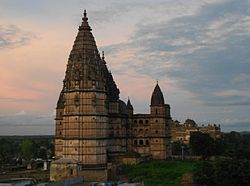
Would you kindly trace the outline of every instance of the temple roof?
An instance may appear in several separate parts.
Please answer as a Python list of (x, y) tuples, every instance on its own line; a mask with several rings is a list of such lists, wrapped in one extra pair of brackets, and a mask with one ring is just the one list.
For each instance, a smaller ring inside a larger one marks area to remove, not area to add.
[(89, 26), (88, 21), (86, 10), (84, 10), (84, 12), (82, 20), (82, 24), (79, 26), (78, 33), (74, 42), (72, 50), (70, 54), (70, 58), (78, 57), (81, 56), (85, 58), (90, 57), (89, 55), (99, 55), (95, 40), (91, 31), (92, 31), (91, 27)]
[(91, 27), (89, 25), (86, 10), (84, 12), (81, 25), (79, 26), (77, 35), (75, 40), (69, 57), (65, 76), (64, 83), (63, 91), (72, 91), (79, 90), (83, 91), (87, 90), (87, 91), (91, 90), (100, 91), (106, 92), (109, 100), (115, 101), (119, 99), (119, 90), (112, 76), (107, 67), (103, 51), (102, 56), (100, 56), (92, 31)]
[(158, 81), (157, 83), (152, 94), (151, 99), (151, 106), (161, 105), (165, 104), (164, 101), (163, 93), (162, 92), (158, 84)]

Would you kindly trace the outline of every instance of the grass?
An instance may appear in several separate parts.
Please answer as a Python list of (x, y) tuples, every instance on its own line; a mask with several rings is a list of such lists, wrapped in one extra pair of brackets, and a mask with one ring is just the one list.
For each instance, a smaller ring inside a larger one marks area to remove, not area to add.
[(181, 178), (184, 173), (191, 172), (193, 171), (195, 164), (195, 162), (191, 161), (176, 161), (172, 160), (164, 161), (155, 161), (151, 161), (143, 162), (143, 163), (136, 165), (127, 166), (123, 167), (123, 169), (125, 173), (131, 181), (135, 181), (139, 182), (144, 181), (145, 186), (179, 186), (180, 184)]

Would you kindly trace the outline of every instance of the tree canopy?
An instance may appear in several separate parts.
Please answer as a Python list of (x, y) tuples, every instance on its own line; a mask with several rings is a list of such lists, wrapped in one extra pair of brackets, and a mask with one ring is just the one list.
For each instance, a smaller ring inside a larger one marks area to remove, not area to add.
[(209, 136), (209, 134), (198, 132), (194, 132), (191, 134), (190, 141), (190, 145), (192, 149), (194, 155), (202, 155), (204, 159), (205, 159), (214, 154), (215, 148), (215, 146), (214, 139)]

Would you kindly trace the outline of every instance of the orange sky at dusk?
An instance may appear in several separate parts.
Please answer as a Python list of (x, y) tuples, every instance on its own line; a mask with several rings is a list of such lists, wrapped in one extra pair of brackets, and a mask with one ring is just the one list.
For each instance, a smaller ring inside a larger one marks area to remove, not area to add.
[[(87, 9), (89, 20), (99, 51), (105, 50), (105, 59), (121, 92), (120, 97), (125, 101), (129, 96), (136, 112), (144, 113), (149, 111), (150, 97), (156, 82), (158, 80), (166, 100), (171, 106), (173, 119), (184, 120), (188, 118), (195, 119), (199, 124), (215, 123), (222, 124), (224, 130), (249, 130), (250, 92), (250, 71), (249, 67), (250, 31), (249, 1), (245, 0), (238, 2), (230, 0), (206, 0), (202, 1), (194, 0), (187, 1), (183, 0), (172, 0), (118, 1), (112, 0), (103, 2), (98, 0), (89, 1), (81, 0), (51, 0), (38, 1), (26, 0), (21, 1), (15, 0), (11, 1), (3, 0), (0, 4), (0, 83), (1, 87), (0, 96), (0, 130), (4, 134), (26, 134), (22, 128), (33, 134), (53, 134), (54, 128), (53, 114), (65, 74), (67, 60), (81, 21), (83, 10)], [(27, 127), (35, 123), (32, 130)], [(42, 131), (38, 129), (43, 125)], [(17, 127), (7, 127), (12, 125)]]

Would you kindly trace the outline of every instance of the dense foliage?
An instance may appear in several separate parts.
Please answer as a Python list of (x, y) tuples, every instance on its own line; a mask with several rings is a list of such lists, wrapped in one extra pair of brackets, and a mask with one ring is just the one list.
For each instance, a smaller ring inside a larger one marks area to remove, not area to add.
[(234, 132), (230, 132), (232, 133), (225, 134), (223, 138), (223, 155), (226, 156), (236, 159), (246, 159), (250, 160), (250, 134), (242, 135), (240, 133)]
[(150, 161), (142, 163), (137, 165), (127, 166), (123, 168), (124, 171), (131, 181), (134, 181), (139, 182), (144, 181), (145, 186), (179, 186), (181, 178), (184, 173), (192, 171), (194, 168), (194, 162), (190, 161), (174, 161), (168, 160), (170, 161)]
[(205, 159), (212, 155), (217, 155), (216, 140), (215, 140), (209, 136), (209, 134), (198, 132), (193, 132), (191, 135), (190, 140), (190, 144), (192, 151), (194, 155), (203, 155), (201, 156)]
[[(244, 186), (249, 185), (250, 181), (250, 135), (241, 135), (240, 133), (232, 132), (231, 133), (225, 134), (222, 139), (218, 140), (214, 140), (214, 144), (219, 142), (219, 146), (214, 145), (214, 152), (212, 155), (215, 155), (218, 151), (221, 156), (214, 161), (203, 161), (199, 162), (197, 167), (195, 168), (194, 175), (194, 179), (197, 186)], [(205, 150), (201, 153), (206, 153), (207, 151)], [(210, 155), (212, 154), (205, 154)]]
[[(185, 156), (192, 155), (199, 155), (203, 157), (203, 161), (197, 161), (193, 162), (187, 161), (155, 161), (145, 162), (141, 164), (132, 166), (128, 166), (124, 168), (125, 172), (132, 181), (144, 181), (146, 186), (155, 185), (153, 186), (168, 185), (179, 185), (181, 176), (187, 172), (194, 172), (193, 177), (197, 186), (242, 186), (249, 185), (250, 181), (250, 135), (241, 135), (240, 133), (234, 132), (224, 134), (221, 139), (213, 139), (208, 134), (204, 134), (199, 132), (196, 132), (191, 134), (190, 144), (184, 144), (180, 142), (176, 142), (172, 144), (172, 154), (181, 156), (183, 147)], [(213, 161), (209, 160), (212, 156), (216, 159)]]
[(195, 132), (191, 134), (190, 141), (191, 154), (196, 155), (200, 155), (205, 159), (210, 158), (208, 157), (218, 155), (239, 159), (250, 159), (250, 135), (241, 135), (240, 133), (234, 132), (224, 134), (223, 138), (215, 139), (211, 138), (208, 134), (206, 134), (199, 132)]
[(54, 149), (53, 138), (31, 138), (27, 137), (23, 138), (8, 137), (6, 138), (2, 137), (1, 139), (0, 137), (0, 163), (3, 164), (13, 164), (17, 163), (18, 160), (21, 159), (29, 160), (33, 158), (38, 158), (45, 159), (50, 158), (55, 155), (54, 154)]
[(199, 163), (196, 168), (194, 175), (194, 180), (197, 186), (245, 186), (249, 185), (250, 181), (250, 160), (243, 160), (223, 159), (219, 159), (221, 160), (211, 161), (204, 161)]

